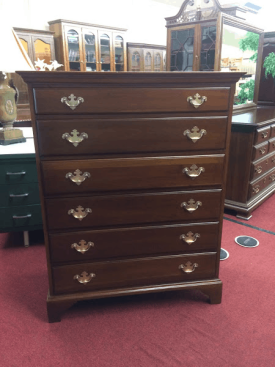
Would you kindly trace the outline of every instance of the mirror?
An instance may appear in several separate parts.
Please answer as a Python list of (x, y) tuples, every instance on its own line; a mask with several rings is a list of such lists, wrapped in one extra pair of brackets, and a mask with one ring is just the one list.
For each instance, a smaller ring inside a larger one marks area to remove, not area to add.
[(240, 105), (252, 103), (254, 98), (255, 84), (256, 71), (259, 42), (259, 34), (245, 30), (227, 24), (223, 24), (223, 28), (221, 58), (221, 71), (238, 71), (247, 73), (244, 77), (240, 79), (236, 86), (234, 105)]

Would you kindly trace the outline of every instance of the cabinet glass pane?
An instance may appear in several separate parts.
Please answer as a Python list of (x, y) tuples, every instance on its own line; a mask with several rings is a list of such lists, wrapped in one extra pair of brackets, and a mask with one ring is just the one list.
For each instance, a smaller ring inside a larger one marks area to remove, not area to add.
[(43, 61), (47, 64), (50, 64), (51, 60), (51, 49), (49, 44), (39, 39), (38, 39), (34, 42), (35, 56), (35, 60), (36, 62), (38, 58), (41, 60), (45, 60)]
[(201, 50), (200, 67), (200, 71), (214, 71), (215, 57), (216, 35), (216, 26), (206, 26), (201, 28), (202, 35), (201, 40)]
[(171, 32), (171, 71), (193, 71), (193, 63), (194, 41), (194, 27), (189, 29), (181, 30)]
[(91, 32), (89, 32), (85, 34), (84, 33), (85, 51), (86, 67), (86, 71), (96, 71), (96, 59), (95, 40), (95, 35)]
[(150, 52), (146, 52), (145, 59), (145, 71), (152, 71), (152, 56)]
[(80, 71), (80, 63), (79, 44), (79, 35), (77, 31), (73, 30), (69, 30), (67, 33), (68, 49), (69, 59), (69, 63), (70, 71)]
[(23, 47), (27, 53), (28, 55), (28, 45), (27, 41), (23, 40), (25, 39), (20, 38), (21, 43)]
[(140, 56), (139, 52), (135, 51), (132, 56), (132, 71), (140, 71)]
[(116, 36), (115, 41), (115, 61), (116, 71), (123, 71), (124, 69), (124, 55), (123, 42), (123, 38), (120, 36)]
[(110, 39), (108, 35), (107, 34), (103, 34), (100, 38), (101, 59), (101, 71), (110, 71), (111, 69), (110, 50)]
[(161, 57), (160, 53), (156, 53), (154, 56), (154, 71), (160, 71), (161, 65)]

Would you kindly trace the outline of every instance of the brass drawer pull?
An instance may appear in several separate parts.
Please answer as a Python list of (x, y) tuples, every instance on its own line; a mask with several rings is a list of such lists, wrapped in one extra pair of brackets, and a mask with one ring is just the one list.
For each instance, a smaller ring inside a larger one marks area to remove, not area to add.
[(256, 167), (255, 168), (255, 172), (259, 174), (262, 172), (262, 167), (260, 166)]
[(22, 172), (6, 172), (6, 175), (10, 176), (11, 175), (24, 175), (27, 173), (24, 171), (20, 171)]
[(189, 170), (189, 168), (187, 168), (187, 167), (183, 169), (183, 173), (187, 173), (185, 174), (189, 176), (189, 177), (194, 178), (198, 177), (203, 172), (205, 172), (205, 168), (201, 167), (198, 168), (196, 165), (192, 165)]
[(88, 215), (88, 213), (90, 213), (93, 211), (89, 208), (86, 208), (84, 211), (84, 208), (80, 206), (79, 206), (75, 209), (77, 210), (71, 209), (68, 211), (68, 215), (70, 215), (72, 214), (74, 218), (78, 219), (80, 221)]
[(62, 138), (67, 140), (69, 142), (73, 144), (73, 146), (77, 147), (79, 143), (81, 143), (83, 140), (88, 138), (88, 134), (86, 133), (85, 132), (80, 134), (75, 128), (71, 133), (71, 135), (68, 133), (67, 132), (62, 135)]
[(261, 134), (262, 138), (267, 138), (268, 134), (267, 132), (264, 132)]
[(14, 215), (13, 218), (14, 219), (23, 219), (32, 217), (32, 214), (28, 214), (24, 216), (18, 216)]
[(77, 243), (73, 243), (71, 246), (71, 248), (76, 250), (76, 251), (81, 253), (82, 254), (83, 254), (88, 251), (91, 247), (94, 247), (94, 243), (92, 242), (88, 242), (88, 244), (85, 240), (81, 240), (79, 243), (79, 246)]
[(193, 244), (197, 239), (198, 238), (200, 237), (200, 234), (198, 233), (193, 234), (190, 230), (186, 235), (184, 234), (183, 233), (180, 237), (181, 240), (183, 240), (189, 245)]
[(275, 180), (275, 174), (273, 174), (270, 176), (270, 179), (273, 183)]
[(272, 144), (273, 148), (275, 148), (275, 143)]
[(272, 163), (275, 163), (275, 157), (274, 157), (271, 159)]
[(183, 135), (186, 136), (195, 143), (199, 140), (205, 135), (207, 134), (206, 130), (202, 129), (199, 133), (199, 128), (196, 126), (194, 126), (191, 130), (191, 131), (188, 129), (184, 131)]
[(259, 149), (259, 150), (262, 155), (265, 154), (266, 150), (266, 148), (261, 148), (263, 149)]
[(182, 271), (186, 273), (190, 273), (195, 271), (195, 268), (199, 267), (197, 263), (192, 264), (189, 260), (185, 265), (181, 264), (179, 267)]
[(205, 96), (201, 96), (197, 93), (193, 96), (194, 97), (190, 96), (187, 98), (187, 102), (188, 102), (196, 108), (199, 108), (203, 103), (207, 101), (207, 97)]
[(85, 270), (84, 272), (81, 273), (81, 275), (76, 275), (72, 278), (77, 281), (82, 284), (86, 284), (90, 282), (96, 275), (93, 273), (88, 274)]
[(73, 94), (67, 97), (63, 97), (61, 98), (61, 102), (64, 103), (68, 106), (73, 110), (82, 102), (83, 104), (84, 100), (82, 97), (77, 97)]
[(253, 193), (258, 193), (260, 190), (260, 186), (258, 185), (254, 187), (253, 188)]
[(191, 213), (197, 210), (199, 206), (202, 206), (202, 203), (199, 201), (195, 202), (195, 200), (191, 199), (190, 199), (188, 203), (188, 204), (185, 202), (181, 203), (181, 207), (184, 207), (187, 211)]
[(85, 178), (90, 178), (90, 173), (86, 172), (85, 171), (82, 176), (82, 173), (78, 168), (74, 173), (74, 174), (70, 172), (65, 175), (66, 178), (70, 178), (71, 181), (78, 185), (79, 185), (87, 179)]
[(28, 197), (29, 195), (29, 193), (26, 193), (22, 194), (10, 194), (9, 196), (10, 198), (23, 197)]

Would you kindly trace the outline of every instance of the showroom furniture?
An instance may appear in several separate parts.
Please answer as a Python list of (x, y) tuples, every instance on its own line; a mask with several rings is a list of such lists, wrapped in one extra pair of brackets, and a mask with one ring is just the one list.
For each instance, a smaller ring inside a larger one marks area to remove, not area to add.
[(39, 181), (42, 194), (42, 206), (49, 278), (48, 315), (50, 322), (60, 321), (61, 314), (79, 300), (173, 290), (193, 289), (200, 290), (209, 296), (211, 303), (221, 303), (222, 283), (219, 277), (220, 250), (225, 190), (225, 183), (233, 100), (235, 84), (243, 73), (121, 73), (19, 72), (32, 92), (32, 120), (36, 145)]
[(128, 71), (166, 71), (166, 46), (152, 45), (148, 44), (132, 43), (127, 42)]
[[(51, 60), (55, 60), (55, 52), (54, 43), (53, 32), (41, 30), (36, 30), (20, 28), (14, 28), (15, 31), (24, 48), (33, 64), (34, 65), (38, 58), (49, 65)], [(28, 121), (31, 119), (30, 114), (30, 110), (28, 92), (27, 86), (19, 75), (16, 73), (10, 75), (13, 80), (15, 85), (19, 91), (19, 98), (17, 106), (17, 120), (24, 121)]]
[(50, 26), (50, 30), (54, 32), (55, 44), (57, 57), (57, 61), (64, 65), (63, 70), (68, 71), (127, 71), (127, 60), (125, 36), (126, 29), (122, 28), (117, 28), (60, 19), (48, 22)]
[(32, 128), (21, 128), (26, 138), (26, 142), (13, 144), (5, 146), (0, 145), (0, 232), (7, 232), (20, 231), (24, 232), (24, 243), (25, 247), (29, 247), (29, 238), (28, 231), (42, 229), (42, 221), (38, 182)]

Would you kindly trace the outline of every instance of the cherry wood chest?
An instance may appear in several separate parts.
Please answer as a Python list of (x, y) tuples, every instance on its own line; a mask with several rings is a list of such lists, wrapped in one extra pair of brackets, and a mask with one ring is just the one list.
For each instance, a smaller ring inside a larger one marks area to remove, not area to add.
[(60, 321), (62, 313), (79, 300), (173, 290), (197, 289), (208, 295), (211, 303), (221, 303), (222, 282), (219, 278), (219, 261), (226, 174), (235, 83), (243, 73), (168, 73), (118, 73), (18, 72), (28, 84), (31, 97), (32, 115), (47, 254), (49, 279), (48, 314), (50, 322)]

